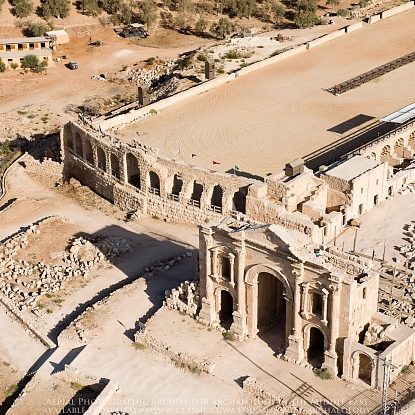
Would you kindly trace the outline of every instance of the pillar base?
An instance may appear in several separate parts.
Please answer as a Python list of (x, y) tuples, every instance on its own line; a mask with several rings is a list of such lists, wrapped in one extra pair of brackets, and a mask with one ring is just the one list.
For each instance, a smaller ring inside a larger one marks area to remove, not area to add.
[(232, 331), (240, 337), (243, 338), (247, 337), (247, 333), (246, 314), (238, 312), (239, 311), (234, 311), (233, 314), (233, 322), (231, 328)]
[(211, 303), (208, 299), (204, 297), (201, 301), (202, 304), (201, 309), (199, 313), (199, 318), (204, 321), (211, 324), (215, 322), (216, 320), (215, 305)]
[(294, 360), (298, 362), (302, 361), (304, 357), (304, 353), (302, 345), (302, 339), (298, 336), (292, 334), (292, 335), (288, 336), (288, 347), (287, 347), (284, 355), (288, 358)]
[(324, 353), (325, 357), (324, 362), (322, 366), (322, 368), (327, 370), (333, 377), (337, 377), (338, 373), (337, 364), (337, 357), (338, 359), (337, 353), (326, 350)]

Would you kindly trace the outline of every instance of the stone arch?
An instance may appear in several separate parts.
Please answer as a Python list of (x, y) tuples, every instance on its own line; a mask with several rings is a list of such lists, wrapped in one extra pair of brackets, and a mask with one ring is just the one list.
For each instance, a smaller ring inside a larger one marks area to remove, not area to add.
[(245, 214), (246, 212), (246, 204), (247, 188), (241, 188), (233, 194), (232, 201), (232, 210), (235, 211)]
[(357, 350), (352, 353), (351, 358), (354, 363), (353, 372), (353, 376), (355, 379), (359, 379), (371, 387), (374, 379), (375, 363), (373, 357), (361, 350)]
[(97, 161), (97, 167), (102, 170), (105, 171), (106, 171), (106, 156), (104, 151), (99, 145), (96, 149)]
[(412, 148), (414, 151), (415, 149), (415, 132), (412, 132), (409, 137), (408, 142), (408, 146)]
[(394, 152), (398, 158), (404, 158), (404, 142), (403, 138), (400, 138), (395, 142), (394, 147)]
[(94, 161), (93, 156), (93, 151), (91, 142), (87, 139), (85, 139), (84, 142), (84, 158), (88, 163), (93, 164)]
[(382, 149), (380, 155), (380, 160), (383, 162), (388, 162), (390, 158), (391, 154), (391, 148), (389, 145), (385, 145)]
[(213, 187), (212, 194), (210, 200), (210, 204), (213, 209), (214, 207), (214, 210), (218, 210), (221, 211), (223, 206), (223, 189), (220, 185), (216, 185)]
[(326, 331), (318, 325), (313, 323), (309, 323), (304, 327), (303, 331), (304, 345), (304, 349), (307, 354), (307, 361), (314, 367), (321, 367), (324, 362), (324, 353), (328, 348), (328, 339)]
[(259, 332), (258, 325), (258, 313), (259, 301), (263, 301), (258, 296), (259, 291), (258, 280), (260, 274), (268, 274), (278, 279), (283, 289), (283, 293), (282, 297), (285, 302), (285, 325), (280, 325), (284, 333), (283, 340), (283, 346), (286, 346), (288, 342), (288, 336), (292, 333), (293, 325), (293, 293), (286, 277), (279, 271), (265, 264), (258, 264), (249, 268), (245, 275), (246, 288), (247, 294), (247, 303), (249, 308), (247, 311), (248, 332), (250, 337), (256, 338)]
[(110, 157), (111, 171), (111, 175), (116, 178), (119, 179), (120, 179), (120, 166), (118, 157), (114, 154), (112, 153)]
[(171, 194), (179, 196), (183, 188), (183, 181), (181, 177), (177, 174), (174, 174), (172, 185)]
[(75, 151), (78, 156), (83, 157), (83, 146), (82, 139), (79, 133), (76, 133), (75, 138)]
[(153, 171), (149, 171), (148, 174), (148, 184), (147, 182), (148, 188), (150, 193), (153, 193), (159, 195), (160, 193), (160, 179), (157, 173)]
[(285, 293), (288, 300), (293, 301), (293, 295), (292, 290), (290, 286), (286, 277), (279, 271), (266, 264), (258, 264), (249, 268), (245, 275), (245, 282), (250, 285), (256, 284), (259, 273), (268, 273), (273, 275), (281, 281), (285, 289)]
[(127, 152), (126, 157), (126, 174), (127, 182), (133, 186), (139, 189), (141, 189), (141, 182), (140, 171), (137, 158), (132, 154)]
[(203, 184), (197, 183), (195, 180), (193, 183), (192, 192), (190, 198), (190, 200), (191, 204), (197, 207), (200, 207), (201, 198), (204, 190), (204, 188)]

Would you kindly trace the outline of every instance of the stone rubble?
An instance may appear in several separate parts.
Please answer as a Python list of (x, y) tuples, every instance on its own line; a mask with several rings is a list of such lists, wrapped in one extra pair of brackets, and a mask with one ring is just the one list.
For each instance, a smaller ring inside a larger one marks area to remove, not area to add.
[(113, 239), (102, 237), (91, 240), (81, 237), (73, 239), (67, 251), (55, 255), (61, 259), (64, 265), (49, 265), (42, 260), (35, 262), (15, 258), (18, 252), (28, 247), (29, 243), (28, 239), (30, 235), (40, 234), (39, 225), (55, 220), (57, 216), (52, 216), (29, 226), (26, 230), (19, 232), (6, 240), (0, 247), (0, 294), (12, 301), (20, 311), (27, 309), (31, 311), (36, 315), (42, 315), (46, 312), (38, 306), (38, 299), (43, 295), (51, 295), (58, 292), (64, 287), (66, 282), (75, 277), (86, 278), (90, 270), (101, 262), (111, 260), (120, 255), (131, 251), (131, 246), (127, 239)]

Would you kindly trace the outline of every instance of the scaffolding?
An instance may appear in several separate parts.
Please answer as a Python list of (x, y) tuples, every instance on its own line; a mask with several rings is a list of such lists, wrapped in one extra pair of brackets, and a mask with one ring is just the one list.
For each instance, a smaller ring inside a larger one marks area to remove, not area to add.
[(327, 89), (327, 91), (335, 95), (339, 95), (344, 93), (350, 90), (358, 87), (389, 72), (415, 61), (415, 52), (413, 52), (408, 54), (387, 63), (377, 67), (369, 71), (343, 82), (335, 85)]

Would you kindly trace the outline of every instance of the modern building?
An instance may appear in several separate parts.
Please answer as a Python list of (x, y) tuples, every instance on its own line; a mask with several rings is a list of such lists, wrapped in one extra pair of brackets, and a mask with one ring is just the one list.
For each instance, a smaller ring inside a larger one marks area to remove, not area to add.
[(32, 37), (28, 38), (18, 38), (0, 39), (0, 59), (8, 68), (13, 64), (21, 66), (20, 65), (26, 55), (36, 55), (40, 61), (45, 60), (48, 62), (48, 66), (51, 66), (53, 62), (52, 58), (51, 39), (47, 37)]

